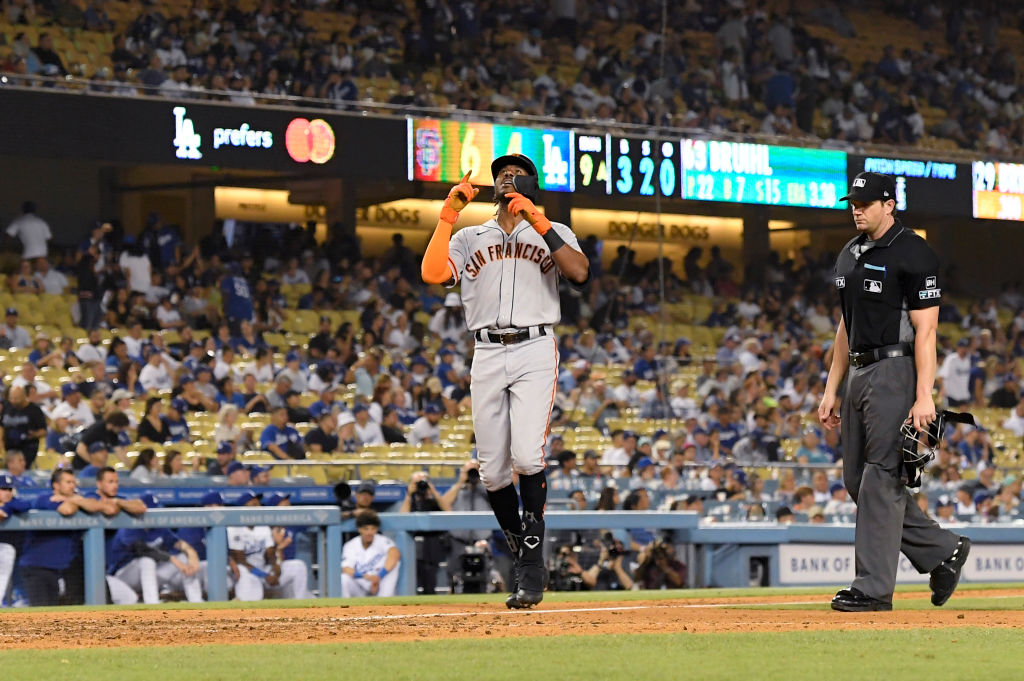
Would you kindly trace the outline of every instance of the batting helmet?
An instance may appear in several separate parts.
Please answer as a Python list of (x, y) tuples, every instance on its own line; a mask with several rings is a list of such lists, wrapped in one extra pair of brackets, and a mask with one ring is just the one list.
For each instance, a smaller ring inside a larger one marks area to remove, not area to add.
[(518, 153), (514, 153), (498, 157), (493, 160), (491, 166), (492, 178), (496, 178), (497, 173), (504, 167), (508, 165), (515, 165), (520, 167), (527, 171), (527, 173), (538, 178), (538, 172), (533, 162), (525, 155)]

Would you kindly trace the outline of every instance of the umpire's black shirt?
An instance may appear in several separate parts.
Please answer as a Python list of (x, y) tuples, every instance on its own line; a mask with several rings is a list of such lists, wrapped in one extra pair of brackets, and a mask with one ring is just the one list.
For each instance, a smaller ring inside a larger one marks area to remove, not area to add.
[(909, 318), (909, 310), (939, 306), (941, 294), (938, 281), (938, 259), (926, 242), (897, 220), (879, 240), (871, 241), (863, 233), (852, 239), (844, 246), (837, 259), (833, 283), (840, 296), (843, 317), (851, 351), (858, 352), (914, 340), (914, 330)]

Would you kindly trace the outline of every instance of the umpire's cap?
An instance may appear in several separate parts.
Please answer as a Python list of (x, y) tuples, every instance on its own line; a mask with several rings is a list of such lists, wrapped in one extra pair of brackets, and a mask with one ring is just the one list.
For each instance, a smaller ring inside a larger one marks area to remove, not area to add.
[(845, 201), (862, 201), (869, 202), (879, 200), (885, 201), (896, 199), (896, 187), (894, 178), (888, 175), (871, 172), (861, 172), (855, 177), (848, 194), (838, 200)]
[(495, 158), (491, 165), (492, 178), (495, 178), (498, 172), (507, 165), (515, 165), (520, 167), (527, 171), (527, 173), (538, 178), (538, 173), (534, 164), (527, 156), (518, 153), (514, 153)]

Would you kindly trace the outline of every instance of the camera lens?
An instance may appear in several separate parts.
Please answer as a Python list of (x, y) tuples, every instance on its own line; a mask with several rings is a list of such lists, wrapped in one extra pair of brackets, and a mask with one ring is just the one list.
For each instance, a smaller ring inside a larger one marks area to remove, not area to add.
[(419, 480), (416, 484), (417, 491), (423, 493), (427, 492), (429, 489), (429, 483), (425, 480)]

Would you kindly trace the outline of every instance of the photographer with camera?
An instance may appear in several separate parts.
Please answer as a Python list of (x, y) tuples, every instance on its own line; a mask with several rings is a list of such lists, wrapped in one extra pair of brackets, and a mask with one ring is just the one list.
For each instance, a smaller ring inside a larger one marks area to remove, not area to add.
[[(448, 566), (448, 573), (453, 590), (459, 585), (463, 593), (482, 593), (487, 591), (487, 585), (490, 579), (491, 560), (486, 546), (493, 532), (486, 530), (460, 530), (450, 532), (451, 550), (447, 560)], [(470, 459), (462, 466), (458, 479), (441, 497), (452, 511), (492, 511), (485, 489), (480, 483), (479, 461)]]
[(686, 578), (686, 566), (676, 556), (674, 545), (660, 540), (655, 540), (643, 548), (638, 556), (639, 564), (634, 574), (635, 580), (639, 587), (644, 590), (670, 588), (675, 589), (684, 587)]
[[(437, 574), (440, 563), (448, 557), (450, 541), (447, 533), (442, 531), (415, 533), (417, 549), (416, 565), (418, 593), (434, 594), (436, 590)], [(418, 471), (411, 476), (406, 496), (400, 507), (401, 513), (451, 511), (451, 501), (439, 494), (425, 471)]]
[(586, 547), (578, 546), (562, 545), (552, 560), (549, 576), (549, 588), (553, 591), (591, 591), (626, 590), (634, 589), (635, 579), (630, 575), (626, 558), (627, 551), (621, 541), (613, 537), (610, 532), (605, 532), (599, 539), (593, 542), (601, 550), (597, 562), (587, 569), (581, 565), (581, 555), (586, 551)]

